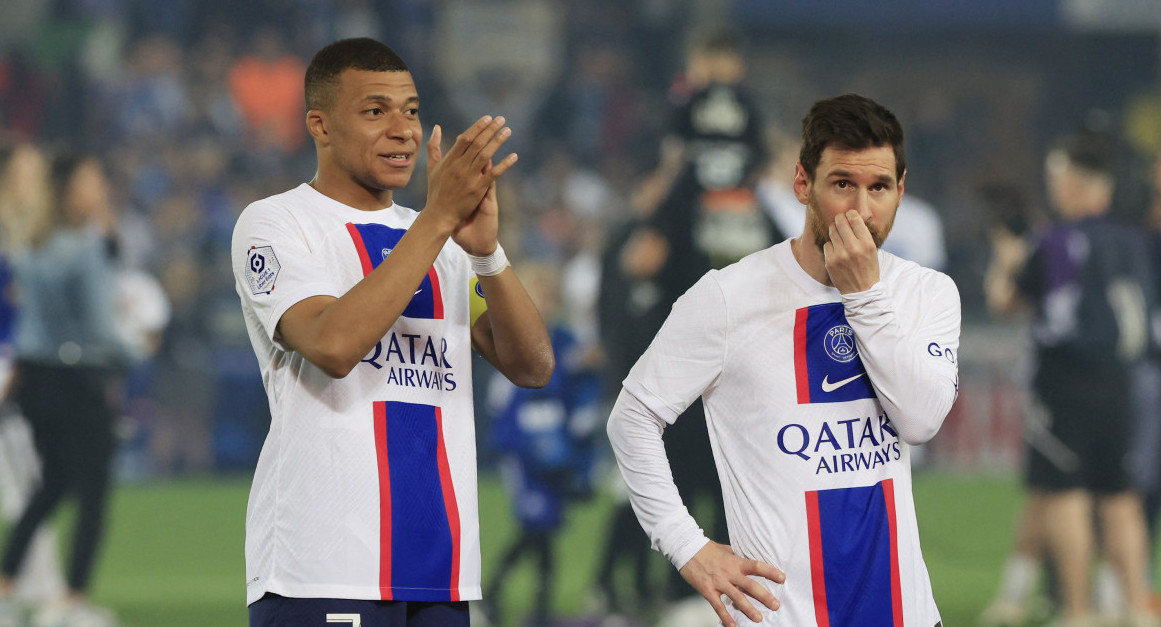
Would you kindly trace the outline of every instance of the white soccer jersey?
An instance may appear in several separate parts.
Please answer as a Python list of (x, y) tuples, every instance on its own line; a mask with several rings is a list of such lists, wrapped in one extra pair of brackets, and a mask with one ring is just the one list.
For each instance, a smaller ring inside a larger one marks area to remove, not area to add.
[(437, 601), (480, 599), (480, 559), (469, 315), (469, 284), (474, 277), (465, 252), (449, 240), (401, 316), (385, 337), (344, 379), (333, 379), (275, 338), (276, 324), (289, 307), (312, 295), (342, 296), (385, 258), (419, 214), (397, 205), (369, 213), (346, 206), (306, 185), (252, 204), (240, 215), (232, 239), (232, 260), (238, 294), (271, 407), (272, 423), (258, 462), (248, 505), (246, 543), (247, 603), (254, 602), (267, 592), (294, 597)]
[[(676, 303), (662, 330), (628, 376), (608, 428), (641, 522), (657, 547), (680, 568), (708, 541), (682, 504), (672, 482), (661, 441), (663, 422), (672, 423), (695, 398), (702, 396), (729, 526), (730, 544), (737, 554), (776, 565), (786, 573), (785, 584), (766, 583), (783, 606), (774, 613), (757, 604), (766, 625), (934, 627), (940, 619), (920, 550), (913, 499), (908, 445), (924, 442), (936, 433), (959, 391), (956, 361), (960, 324), (959, 294), (950, 277), (883, 252), (879, 253), (881, 281), (867, 291), (845, 295), (812, 279), (797, 263), (788, 240), (719, 271), (709, 272)], [(751, 624), (739, 611), (729, 609), (740, 624)]]

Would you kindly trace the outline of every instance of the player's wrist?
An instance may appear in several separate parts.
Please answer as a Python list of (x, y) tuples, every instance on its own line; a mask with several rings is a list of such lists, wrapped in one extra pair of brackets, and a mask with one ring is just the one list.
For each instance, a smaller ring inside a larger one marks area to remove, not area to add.
[(450, 237), (455, 231), (459, 223), (455, 216), (437, 205), (427, 204), (419, 214), (417, 221), (422, 220), (429, 221), (440, 234)]
[(492, 252), (486, 254), (478, 255), (468, 253), (469, 260), (473, 271), (477, 276), (484, 277), (494, 276), (499, 274), (509, 267), (510, 263), (503, 249), (497, 241)]

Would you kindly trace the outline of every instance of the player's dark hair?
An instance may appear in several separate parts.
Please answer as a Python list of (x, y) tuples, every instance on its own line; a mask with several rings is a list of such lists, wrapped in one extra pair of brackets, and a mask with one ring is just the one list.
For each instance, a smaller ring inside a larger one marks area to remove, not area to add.
[(333, 103), (334, 88), (341, 73), (349, 69), (377, 72), (392, 71), (407, 72), (408, 67), (401, 57), (385, 44), (369, 38), (351, 38), (336, 41), (319, 50), (312, 59), (305, 73), (305, 96), (307, 109), (327, 110)]
[(742, 46), (739, 38), (734, 32), (727, 30), (718, 30), (709, 33), (696, 42), (694, 48), (697, 52), (712, 54), (739, 54)]
[(1072, 165), (1096, 174), (1110, 176), (1114, 173), (1114, 151), (1111, 140), (1103, 133), (1087, 129), (1083, 129), (1077, 132), (1059, 139), (1053, 144), (1053, 151), (1060, 151), (1066, 156)]
[(808, 177), (813, 179), (825, 147), (832, 146), (847, 150), (862, 150), (875, 147), (890, 146), (894, 151), (896, 162), (896, 180), (901, 179), (906, 169), (905, 161), (903, 129), (894, 114), (873, 100), (857, 94), (846, 94), (816, 102), (804, 118), (802, 124), (802, 146), (799, 159)]

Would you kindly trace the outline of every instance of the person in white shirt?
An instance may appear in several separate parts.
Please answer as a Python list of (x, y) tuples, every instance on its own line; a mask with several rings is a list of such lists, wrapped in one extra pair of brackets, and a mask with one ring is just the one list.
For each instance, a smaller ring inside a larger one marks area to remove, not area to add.
[(441, 127), (435, 126), (427, 143), (429, 174), (426, 206), (420, 213), (393, 203), (393, 192), (409, 183), (422, 139), (417, 88), (406, 65), (389, 47), (368, 38), (338, 40), (317, 53), (306, 71), (307, 128), (316, 145), (318, 172), (311, 182), (249, 205), (238, 219), (231, 245), (237, 290), (271, 407), (272, 423), (256, 469), (247, 512), (247, 599), (252, 627), (328, 624), (439, 626), (468, 625), (467, 601), (480, 598), (480, 557), (471, 361), (473, 347), (517, 385), (539, 388), (549, 382), (555, 363), (545, 324), (499, 247), (495, 180), (517, 161), (513, 153), (493, 164), (492, 158), (510, 135), (503, 117), (484, 116), (457, 138), (449, 152), (441, 151)]
[[(958, 394), (957, 355), (961, 320), (959, 294), (950, 277), (879, 250), (891, 228), (904, 188), (903, 131), (893, 113), (865, 97), (850, 94), (816, 102), (803, 121), (803, 145), (795, 169), (794, 192), (807, 209), (803, 233), (706, 275), (678, 300), (660, 332), (629, 374), (609, 419), (608, 432), (637, 516), (653, 543), (715, 610), (724, 625), (734, 627), (743, 618), (766, 625), (881, 625), (934, 627), (942, 624), (920, 549), (912, 492), (909, 448), (935, 436)], [(663, 429), (701, 396), (727, 513), (730, 546), (709, 541), (680, 500), (662, 441)]]

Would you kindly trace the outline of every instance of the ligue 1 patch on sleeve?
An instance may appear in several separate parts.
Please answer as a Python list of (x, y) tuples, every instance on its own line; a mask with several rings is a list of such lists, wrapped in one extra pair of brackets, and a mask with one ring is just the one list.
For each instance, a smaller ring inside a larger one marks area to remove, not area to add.
[(251, 247), (247, 254), (247, 266), (246, 275), (251, 290), (254, 295), (264, 293), (268, 294), (273, 290), (280, 269), (280, 265), (271, 246), (262, 246), (260, 247)]

